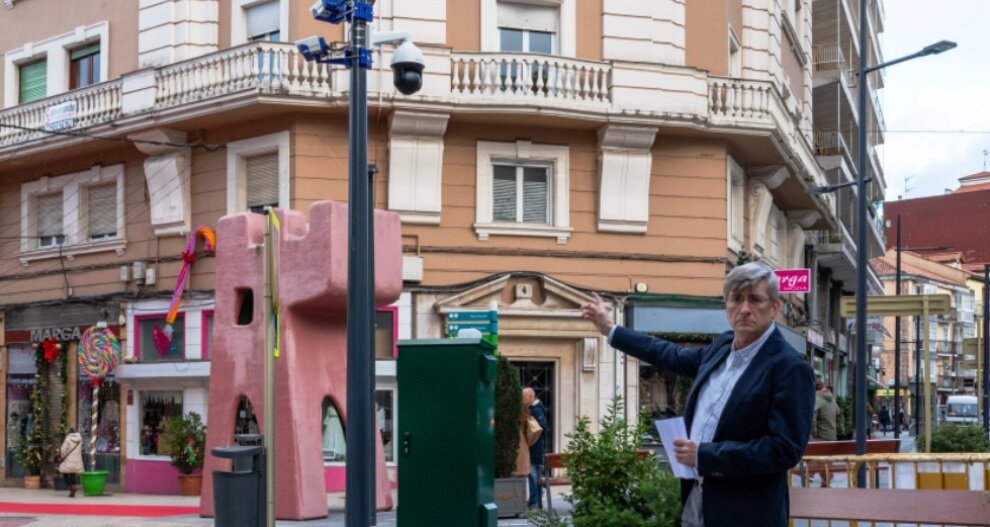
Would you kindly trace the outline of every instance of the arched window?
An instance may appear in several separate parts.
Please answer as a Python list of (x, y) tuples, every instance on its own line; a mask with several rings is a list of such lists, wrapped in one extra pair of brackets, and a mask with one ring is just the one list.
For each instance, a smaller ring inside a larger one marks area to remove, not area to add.
[(346, 453), (345, 430), (338, 411), (332, 400), (328, 397), (323, 399), (322, 410), (323, 457), (325, 462), (344, 462), (346, 459)]

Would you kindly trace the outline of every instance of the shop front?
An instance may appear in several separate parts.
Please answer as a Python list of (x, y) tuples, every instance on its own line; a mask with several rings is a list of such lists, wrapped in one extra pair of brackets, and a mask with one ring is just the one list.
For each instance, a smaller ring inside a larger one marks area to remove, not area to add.
[(171, 341), (163, 341), (160, 336), (165, 329), (168, 304), (167, 300), (152, 300), (128, 304), (126, 312), (128, 338), (124, 347), (124, 362), (117, 367), (116, 376), (122, 396), (125, 436), (123, 467), (126, 492), (150, 494), (179, 494), (178, 472), (172, 465), (167, 439), (163, 434), (164, 424), (168, 419), (194, 412), (199, 414), (206, 424), (210, 368), (209, 347), (212, 337), (213, 297), (191, 295), (182, 302), (182, 309), (172, 326)]
[[(90, 454), (95, 451), (96, 469), (108, 471), (107, 484), (110, 490), (119, 489), (122, 481), (120, 457), (122, 452), (121, 437), (122, 424), (121, 393), (115, 377), (106, 378), (101, 385), (97, 410), (96, 437), (92, 437), (93, 398), (92, 381), (77, 365), (81, 337), (87, 328), (107, 319), (116, 320), (106, 309), (87, 304), (68, 304), (54, 307), (36, 306), (10, 310), (5, 315), (3, 366), (4, 400), (5, 410), (2, 415), (4, 433), (0, 439), (4, 477), (8, 484), (38, 472), (49, 482), (55, 481), (57, 460), (51, 459), (45, 467), (27, 467), (19, 460), (18, 451), (26, 448), (43, 450), (58, 447), (69, 430), (77, 430), (83, 437), (83, 457), (87, 467), (91, 466)], [(121, 328), (114, 324), (107, 327), (118, 335)]]

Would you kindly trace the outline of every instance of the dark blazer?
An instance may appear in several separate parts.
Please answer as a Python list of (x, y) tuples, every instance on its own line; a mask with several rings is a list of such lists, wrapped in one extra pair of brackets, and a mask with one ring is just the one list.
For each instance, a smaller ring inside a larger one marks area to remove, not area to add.
[[(699, 445), (697, 468), (703, 478), (702, 497), (703, 516), (707, 527), (783, 527), (787, 525), (789, 511), (787, 471), (798, 463), (809, 440), (815, 399), (814, 373), (802, 356), (785, 342), (779, 330), (774, 330), (734, 387), (721, 416), (712, 442)], [(708, 346), (694, 349), (685, 349), (665, 340), (652, 337), (617, 326), (610, 342), (612, 346), (659, 369), (695, 379), (688, 396), (685, 414), (686, 426), (690, 432), (700, 388), (730, 354), (733, 332), (724, 333)], [(682, 479), (682, 501), (686, 499), (695, 481)]]
[(543, 430), (540, 434), (539, 438), (534, 444), (529, 447), (530, 463), (534, 465), (544, 465), (544, 454), (547, 432), (548, 434), (548, 422), (545, 407), (542, 401), (538, 400), (534, 404), (529, 407), (530, 413), (538, 423)]

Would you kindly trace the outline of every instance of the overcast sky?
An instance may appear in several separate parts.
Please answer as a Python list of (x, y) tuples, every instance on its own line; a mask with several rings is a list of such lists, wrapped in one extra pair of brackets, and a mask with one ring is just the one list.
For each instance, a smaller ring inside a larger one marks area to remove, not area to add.
[[(959, 47), (939, 55), (919, 58), (888, 68), (881, 97), (887, 130), (885, 145), (879, 152), (885, 169), (888, 200), (936, 195), (958, 187), (958, 178), (984, 170), (984, 149), (990, 150), (990, 16), (990, 0), (885, 0), (886, 22), (881, 44), (885, 62), (913, 53), (927, 45), (943, 39), (956, 41)], [(933, 131), (961, 131), (970, 133), (929, 133)], [(905, 177), (908, 189), (905, 197)]]

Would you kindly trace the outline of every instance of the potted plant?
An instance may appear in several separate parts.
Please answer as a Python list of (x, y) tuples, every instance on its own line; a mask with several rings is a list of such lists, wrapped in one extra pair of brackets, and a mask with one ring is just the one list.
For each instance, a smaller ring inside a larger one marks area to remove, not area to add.
[(494, 440), (495, 452), (495, 499), (499, 517), (517, 516), (526, 512), (527, 496), (527, 476), (514, 476), (520, 444), (520, 416), (523, 407), (520, 382), (517, 370), (503, 355), (499, 355), (495, 391), (495, 436)]
[(25, 489), (41, 489), (41, 474), (45, 466), (45, 451), (42, 426), (38, 419), (33, 419), (32, 424), (26, 435), (18, 445), (16, 454), (18, 462), (25, 471), (24, 483)]
[(186, 414), (166, 419), (163, 430), (163, 439), (167, 442), (172, 464), (179, 472), (180, 494), (188, 496), (200, 496), (202, 473), (194, 473), (203, 466), (205, 445), (205, 428), (199, 414), (194, 412), (190, 412)]

